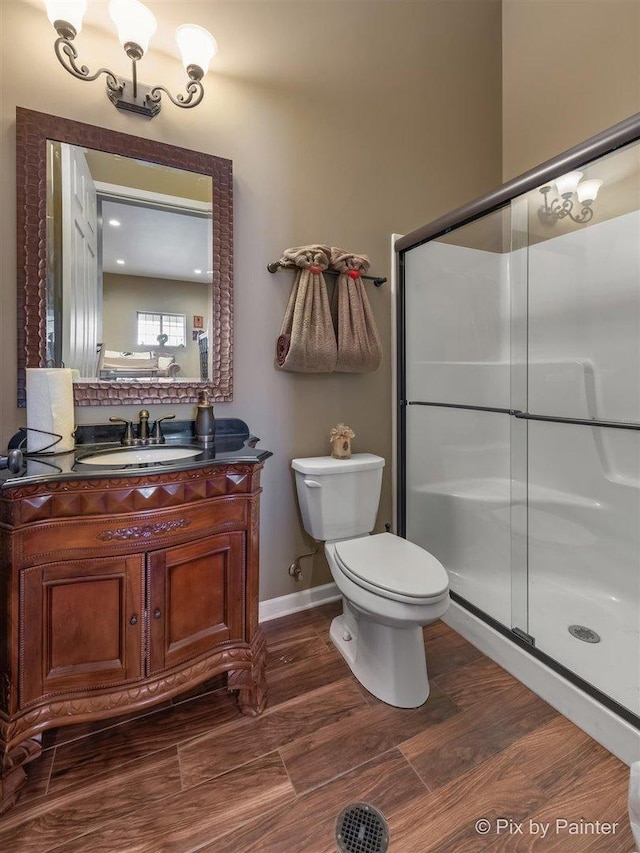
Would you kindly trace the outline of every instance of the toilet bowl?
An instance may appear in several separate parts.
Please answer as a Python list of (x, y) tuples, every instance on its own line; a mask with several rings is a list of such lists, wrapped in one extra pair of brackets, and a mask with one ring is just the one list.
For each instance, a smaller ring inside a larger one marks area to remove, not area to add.
[(330, 637), (361, 684), (376, 697), (393, 706), (409, 708), (421, 706), (430, 695), (422, 627), (441, 617), (449, 607), (448, 578), (445, 570), (433, 556), (412, 543), (388, 533), (359, 538), (325, 543), (325, 552), (334, 580), (343, 597), (343, 613), (332, 621)]
[(315, 538), (325, 542), (325, 553), (335, 582), (343, 598), (343, 613), (331, 623), (330, 637), (360, 683), (377, 698), (396, 707), (410, 708), (422, 705), (430, 695), (422, 627), (441, 617), (449, 607), (448, 573), (435, 557), (415, 544), (389, 533), (368, 535), (374, 525), (379, 499), (384, 460), (372, 454), (356, 454), (349, 460), (337, 460), (327, 456), (292, 460), (305, 530)]

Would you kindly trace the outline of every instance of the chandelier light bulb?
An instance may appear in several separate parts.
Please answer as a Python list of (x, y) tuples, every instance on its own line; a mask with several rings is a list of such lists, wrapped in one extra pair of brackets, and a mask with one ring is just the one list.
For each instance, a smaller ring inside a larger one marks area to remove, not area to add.
[(206, 75), (211, 59), (217, 54), (218, 48), (216, 41), (206, 29), (193, 24), (183, 24), (176, 30), (175, 37), (184, 67), (188, 73), (190, 66), (196, 66), (202, 70), (202, 76)]
[(556, 179), (555, 182), (557, 190), (560, 196), (564, 196), (575, 192), (579, 182), (583, 176), (583, 172), (577, 171), (572, 171)]
[(62, 21), (66, 22), (72, 26), (77, 34), (81, 31), (83, 19), (86, 12), (87, 6), (86, 0), (44, 0), (45, 5), (49, 21), (54, 25), (56, 21)]
[(150, 40), (157, 28), (157, 24), (154, 14), (139, 0), (109, 0), (109, 13), (117, 29), (119, 39), (123, 47), (129, 43), (137, 44), (144, 54), (147, 50)]
[(124, 78), (109, 68), (101, 67), (93, 73), (80, 59), (75, 39), (82, 27), (83, 18), (88, 6), (87, 0), (44, 0), (47, 15), (57, 33), (53, 46), (56, 57), (65, 70), (79, 80), (91, 82), (104, 75), (106, 79), (106, 95), (116, 108), (152, 118), (160, 112), (162, 95), (166, 96), (175, 106), (185, 109), (197, 107), (205, 96), (202, 79), (208, 70), (211, 59), (217, 52), (216, 41), (206, 29), (193, 24), (181, 25), (175, 35), (187, 76), (184, 93), (173, 94), (162, 84), (150, 85), (138, 81), (138, 64), (148, 50), (150, 40), (157, 28), (156, 18), (149, 8), (138, 0), (110, 0), (108, 7), (110, 16), (117, 30), (119, 40), (131, 64), (131, 79)]
[(582, 204), (593, 202), (597, 197), (599, 190), (603, 183), (603, 181), (598, 179), (590, 179), (579, 183), (576, 190), (578, 201)]

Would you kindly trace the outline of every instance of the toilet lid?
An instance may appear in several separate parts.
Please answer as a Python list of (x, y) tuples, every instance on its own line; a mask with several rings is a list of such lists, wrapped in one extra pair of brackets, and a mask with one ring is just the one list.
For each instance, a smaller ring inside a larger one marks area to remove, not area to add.
[(342, 565), (356, 583), (384, 594), (399, 595), (420, 600), (440, 597), (446, 593), (449, 583), (447, 572), (440, 562), (431, 554), (413, 543), (389, 533), (384, 533), (335, 543), (335, 551)]

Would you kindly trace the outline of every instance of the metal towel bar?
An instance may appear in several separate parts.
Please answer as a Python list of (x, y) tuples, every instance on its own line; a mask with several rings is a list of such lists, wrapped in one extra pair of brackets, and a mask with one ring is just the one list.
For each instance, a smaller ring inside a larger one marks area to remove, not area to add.
[[(282, 264), (278, 261), (267, 264), (267, 270), (271, 273), (276, 273), (280, 269), (296, 269), (293, 267), (289, 267)], [(387, 282), (387, 278), (367, 275), (361, 275), (360, 277), (365, 280), (373, 280), (374, 286), (379, 287)], [(338, 275), (339, 273), (333, 270), (328, 269), (324, 271), (324, 275)]]

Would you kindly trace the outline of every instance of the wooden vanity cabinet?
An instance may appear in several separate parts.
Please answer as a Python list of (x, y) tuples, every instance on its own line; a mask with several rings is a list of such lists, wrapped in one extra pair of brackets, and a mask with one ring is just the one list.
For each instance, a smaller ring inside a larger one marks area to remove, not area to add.
[(143, 634), (143, 616), (144, 554), (114, 558), (103, 558), (57, 562), (23, 569), (20, 576), (21, 587), (19, 653), (21, 662), (18, 688), (20, 705), (26, 707), (46, 695), (68, 691), (89, 690), (137, 679), (144, 673)]
[(258, 626), (258, 556), (260, 473), (262, 462), (166, 472), (139, 477), (68, 480), (7, 488), (0, 491), (0, 583), (0, 747), (2, 758), (2, 811), (11, 806), (26, 778), (23, 765), (40, 755), (40, 734), (49, 727), (120, 715), (148, 707), (224, 672), (244, 714), (259, 714), (266, 704), (265, 643)]
[(212, 650), (221, 643), (242, 637), (243, 595), (243, 567), (244, 537), (241, 532), (220, 534), (164, 550), (152, 552), (148, 555), (149, 600), (148, 667), (150, 673), (159, 672)]

